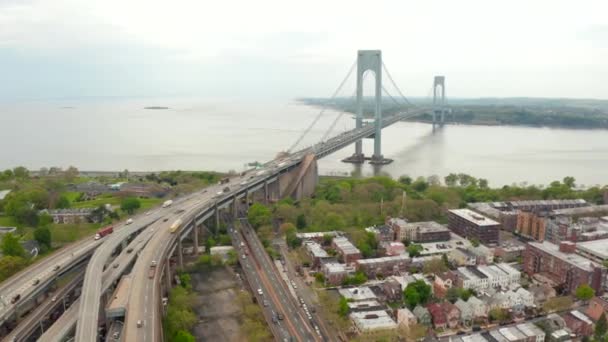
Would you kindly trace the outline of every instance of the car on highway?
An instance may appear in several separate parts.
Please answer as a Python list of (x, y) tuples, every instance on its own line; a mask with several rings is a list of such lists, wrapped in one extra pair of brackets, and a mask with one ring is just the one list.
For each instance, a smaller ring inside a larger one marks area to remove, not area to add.
[(119, 267), (119, 263), (114, 263), (113, 266), (113, 268), (118, 268)]
[(263, 301), (263, 306), (266, 307), (269, 305), (268, 301), (266, 300)]
[(53, 269), (53, 271), (58, 271), (60, 269), (60, 265), (55, 265)]
[(261, 288), (260, 287), (257, 291), (259, 295), (263, 295), (263, 292)]
[(224, 193), (226, 193), (230, 191), (230, 188), (229, 187), (225, 187), (223, 190)]
[(57, 300), (57, 296), (53, 296), (51, 299), (51, 302), (56, 302)]
[(133, 219), (129, 218), (126, 222), (126, 225), (129, 225), (133, 223)]
[(163, 222), (167, 222), (168, 220), (168, 218), (164, 218), (163, 221)]
[(140, 328), (143, 326), (143, 322), (142, 320), (138, 320), (137, 323), (137, 327)]
[(283, 320), (284, 319), (284, 315), (282, 313), (278, 313), (278, 318), (279, 320)]
[(11, 304), (13, 304), (17, 302), (21, 297), (21, 295), (19, 294), (15, 295), (11, 300)]
[(242, 256), (242, 259), (246, 259), (246, 255), (244, 253)]
[(35, 286), (39, 284), (40, 283), (40, 279), (36, 278), (38, 279), (35, 279), (32, 283), (33, 286)]
[(114, 332), (112, 336), (113, 339), (118, 340), (120, 337), (120, 333), (118, 332)]
[(128, 248), (126, 252), (129, 253), (131, 253), (133, 250), (133, 248)]
[(158, 263), (154, 260), (152, 260), (151, 265), (152, 266), (156, 266), (157, 264)]

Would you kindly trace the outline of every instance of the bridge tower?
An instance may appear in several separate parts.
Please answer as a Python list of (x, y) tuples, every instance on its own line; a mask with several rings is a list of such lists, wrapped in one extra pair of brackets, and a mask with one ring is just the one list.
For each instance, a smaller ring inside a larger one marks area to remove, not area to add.
[(433, 126), (437, 125), (437, 116), (440, 115), (440, 125), (443, 125), (445, 121), (445, 114), (447, 110), (446, 106), (445, 93), (445, 76), (435, 76), (433, 86)]
[[(375, 128), (375, 132), (373, 136), (374, 140), (374, 153), (369, 162), (373, 164), (389, 164), (392, 160), (384, 158), (381, 152), (382, 108), (381, 104), (382, 100), (382, 55), (381, 50), (359, 50), (357, 57), (356, 113), (356, 129), (363, 128), (363, 84), (364, 74), (369, 71), (374, 72), (375, 84), (375, 117), (374, 122)], [(357, 163), (363, 163), (366, 159), (362, 149), (362, 140), (355, 142), (355, 153), (350, 157), (343, 160), (344, 162)]]

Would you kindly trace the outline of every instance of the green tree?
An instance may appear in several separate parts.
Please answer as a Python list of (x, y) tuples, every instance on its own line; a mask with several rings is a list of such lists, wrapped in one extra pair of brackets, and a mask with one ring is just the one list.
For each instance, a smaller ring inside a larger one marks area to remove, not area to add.
[(348, 302), (346, 298), (342, 296), (341, 297), (339, 301), (338, 313), (341, 317), (345, 317), (348, 315), (349, 311)]
[(587, 284), (583, 284), (578, 287), (577, 288), (575, 292), (576, 297), (580, 300), (587, 301), (591, 299), (595, 294), (595, 292), (593, 288), (592, 288)]
[(291, 228), (286, 231), (286, 237), (285, 235), (287, 245), (291, 248), (296, 248), (302, 245), (302, 239), (298, 238), (296, 234), (296, 230), (293, 228)]
[(333, 237), (335, 237), (331, 234), (324, 234), (323, 237), (323, 245), (328, 246), (330, 245), (333, 240)]
[(129, 215), (133, 214), (135, 210), (140, 208), (141, 206), (141, 202), (138, 198), (134, 197), (125, 197), (121, 202), (121, 210), (122, 210), (128, 213)]
[(444, 177), (444, 181), (447, 186), (450, 187), (454, 187), (456, 186), (458, 181), (458, 177), (456, 174), (450, 173), (448, 176)]
[(307, 223), (306, 216), (303, 214), (299, 214), (296, 219), (296, 225), (297, 229), (303, 229), (307, 227)]
[(406, 175), (403, 175), (399, 177), (398, 181), (403, 184), (407, 185), (411, 185), (412, 181), (412, 178), (410, 176)]
[(248, 209), (248, 219), (251, 224), (256, 230), (263, 225), (270, 224), (271, 216), (271, 212), (269, 208), (264, 205), (260, 203), (255, 203)]
[(45, 227), (39, 227), (34, 230), (34, 238), (40, 245), (44, 246), (48, 249), (50, 249), (51, 248), (52, 238), (51, 232), (49, 228)]
[(171, 341), (176, 342), (195, 342), (195, 338), (190, 332), (182, 330), (178, 330), (175, 334), (171, 340)]
[(13, 173), (16, 178), (24, 179), (29, 177), (29, 170), (26, 168), (22, 166), (20, 166), (13, 169)]
[(423, 305), (427, 303), (431, 298), (432, 292), (431, 286), (427, 285), (423, 280), (418, 280), (407, 285), (406, 289), (404, 291), (404, 295), (407, 305), (412, 308), (419, 304)]
[(596, 323), (594, 334), (596, 340), (599, 341), (605, 336), (608, 331), (608, 322), (607, 322), (605, 313), (602, 313), (597, 322)]
[(25, 257), (26, 253), (24, 249), (19, 242), (19, 240), (16, 236), (11, 233), (6, 233), (3, 237), (0, 247), (4, 255), (7, 256)]
[(504, 309), (500, 308), (495, 308), (489, 311), (489, 318), (491, 321), (495, 321), (502, 322), (508, 319), (508, 314)]
[(480, 243), (479, 239), (478, 239), (474, 237), (469, 239), (470, 242), (473, 247), (477, 247), (481, 244)]
[(0, 260), (0, 282), (3, 281), (26, 267), (27, 267), (28, 263), (27, 259), (18, 256), (14, 256), (4, 255)]
[(576, 181), (574, 177), (568, 176), (563, 179), (563, 184), (567, 186), (567, 187), (571, 189), (575, 187), (575, 181)]
[(62, 195), (62, 196), (59, 197), (55, 206), (56, 208), (61, 209), (70, 208), (71, 204), (68, 198), (67, 197)]
[(420, 256), (422, 251), (423, 251), (423, 246), (419, 244), (411, 244), (407, 247), (407, 251), (410, 257), (412, 258)]
[(426, 274), (437, 274), (445, 272), (449, 269), (448, 268), (445, 264), (442, 258), (438, 258), (436, 257), (431, 259), (424, 262), (423, 267), (423, 273)]

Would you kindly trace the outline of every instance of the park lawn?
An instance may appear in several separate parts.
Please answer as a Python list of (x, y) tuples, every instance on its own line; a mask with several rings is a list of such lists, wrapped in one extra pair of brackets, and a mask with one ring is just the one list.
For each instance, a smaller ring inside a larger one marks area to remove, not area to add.
[(105, 194), (100, 196), (95, 199), (88, 201), (76, 202), (72, 202), (71, 205), (72, 208), (96, 208), (102, 205), (109, 204), (113, 206), (120, 206), (121, 199), (111, 194)]
[[(51, 223), (48, 227), (51, 232), (52, 244), (54, 249), (63, 245), (74, 242), (83, 238), (94, 235), (101, 225), (99, 224), (88, 223), (72, 224), (59, 224)], [(27, 241), (33, 239), (34, 228), (25, 228), (24, 235), (22, 239)]]
[(141, 205), (140, 210), (147, 210), (164, 202), (165, 200), (166, 199), (158, 198), (140, 198)]
[(8, 216), (0, 216), (0, 226), (7, 227), (15, 227), (17, 226), (17, 222), (15, 221), (14, 217)]
[(81, 193), (79, 192), (65, 192), (61, 194), (66, 197), (70, 202), (71, 204), (75, 203), (75, 200), (79, 197)]

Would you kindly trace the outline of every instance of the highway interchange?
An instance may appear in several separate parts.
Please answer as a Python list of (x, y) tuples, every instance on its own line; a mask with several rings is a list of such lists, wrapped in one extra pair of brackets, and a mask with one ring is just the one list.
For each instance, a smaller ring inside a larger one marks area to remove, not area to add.
[[(249, 191), (250, 184), (263, 182), (292, 167), (297, 166), (306, 154), (313, 153), (319, 158), (327, 155), (373, 133), (373, 125), (365, 125), (361, 128), (341, 134), (324, 142), (303, 149), (285, 158), (265, 163), (261, 170), (253, 170), (230, 179), (228, 184), (218, 184), (176, 200), (172, 207), (152, 209), (149, 214), (134, 217), (131, 225), (118, 225), (114, 233), (99, 240), (88, 238), (66, 247), (6, 281), (0, 285), (0, 323), (16, 311), (16, 307), (44, 289), (42, 285), (46, 285), (66, 269), (85, 261), (95, 251), (87, 267), (81, 299), (77, 301), (59, 318), (58, 323), (72, 325), (77, 321), (75, 341), (95, 341), (97, 336), (101, 293), (122, 275), (123, 267), (106, 277), (104, 269), (112, 263), (112, 254), (127, 237), (138, 231), (149, 231), (148, 242), (136, 241), (140, 249), (132, 271), (134, 278), (128, 301), (128, 306), (123, 335), (127, 341), (162, 341), (160, 317), (160, 296), (159, 289), (160, 275), (168, 252), (175, 247), (175, 241), (182, 233), (174, 234), (169, 233), (169, 226), (180, 217), (184, 223), (182, 230), (202, 211), (211, 209), (220, 200), (231, 198), (236, 202), (236, 194)], [(314, 319), (309, 319), (289, 294), (260, 242), (257, 238), (244, 238), (256, 260), (254, 266), (260, 274), (257, 284), (265, 285), (273, 303), (272, 309), (285, 315), (285, 330), (297, 340), (306, 341), (322, 340), (324, 332), (316, 332)], [(382, 122), (383, 127), (405, 118), (420, 114), (424, 110), (420, 110), (386, 118)], [(53, 340), (48, 333), (59, 330), (62, 335), (70, 329), (54, 325), (43, 335)], [(153, 280), (146, 277), (153, 259), (158, 265)], [(15, 304), (10, 302), (17, 294), (21, 297)], [(243, 231), (250, 229), (245, 222)], [(138, 327), (138, 320), (146, 327)], [(282, 334), (286, 339), (287, 335), (283, 330)], [(36, 287), (33, 282), (40, 282)]]

